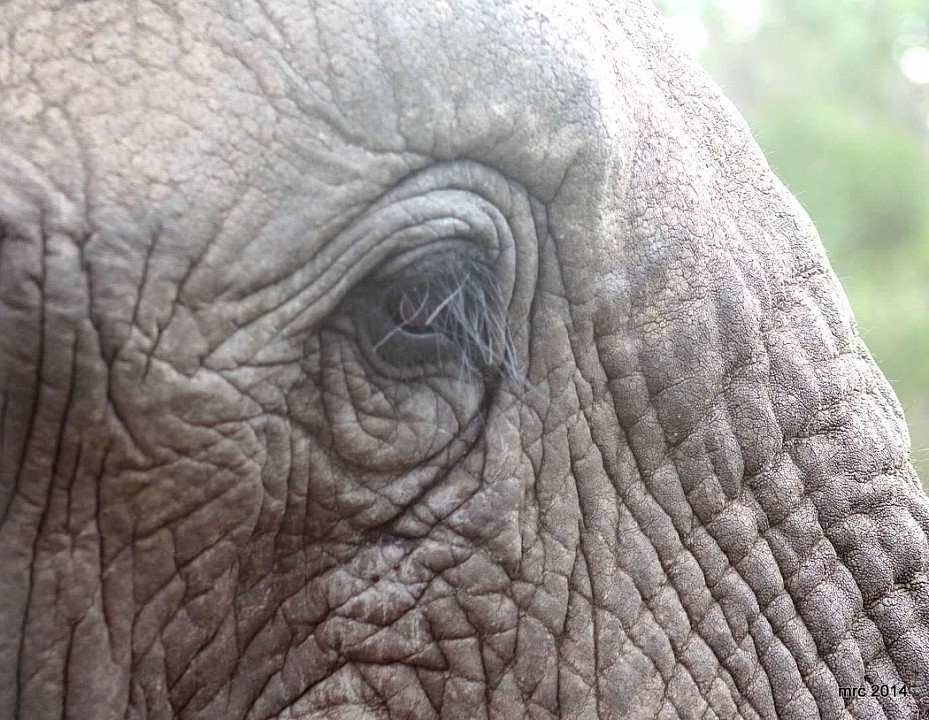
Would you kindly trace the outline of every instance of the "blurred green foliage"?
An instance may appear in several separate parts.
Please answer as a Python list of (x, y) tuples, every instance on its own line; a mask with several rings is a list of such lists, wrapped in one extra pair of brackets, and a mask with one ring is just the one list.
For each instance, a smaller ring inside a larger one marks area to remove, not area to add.
[(799, 199), (815, 223), (856, 314), (860, 332), (901, 400), (911, 429), (914, 461), (927, 488), (929, 484), (929, 1), (920, 0), (658, 0), (672, 29), (699, 59), (746, 118), (775, 172)]

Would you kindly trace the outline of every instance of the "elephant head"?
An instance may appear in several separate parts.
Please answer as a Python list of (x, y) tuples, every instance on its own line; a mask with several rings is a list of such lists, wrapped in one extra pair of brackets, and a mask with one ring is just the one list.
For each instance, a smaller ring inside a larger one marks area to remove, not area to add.
[(908, 438), (900, 405), (869, 355), (810, 221), (770, 171), (744, 123), (693, 62), (672, 46), (654, 9), (641, 2), (282, 0), (7, 1), (0, 9), (4, 40), (0, 123), (0, 717), (21, 719), (592, 718), (915, 718), (929, 711), (929, 508), (908, 459)]

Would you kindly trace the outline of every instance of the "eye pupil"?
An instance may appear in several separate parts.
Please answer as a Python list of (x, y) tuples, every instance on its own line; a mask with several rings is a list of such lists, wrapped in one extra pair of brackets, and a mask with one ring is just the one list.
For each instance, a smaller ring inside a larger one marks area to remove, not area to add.
[(377, 307), (367, 305), (358, 319), (370, 328), (371, 348), (380, 360), (386, 360), (398, 367), (436, 363), (458, 362), (463, 370), (516, 376), (513, 350), (500, 286), (492, 268), (479, 260), (454, 258), (455, 262), (435, 263), (384, 278), (380, 285), (364, 293), (364, 297), (376, 299)]
[(444, 331), (448, 324), (448, 309), (442, 304), (442, 300), (435, 295), (428, 287), (414, 287), (401, 294), (397, 301), (394, 322), (404, 331), (415, 334), (431, 334)]

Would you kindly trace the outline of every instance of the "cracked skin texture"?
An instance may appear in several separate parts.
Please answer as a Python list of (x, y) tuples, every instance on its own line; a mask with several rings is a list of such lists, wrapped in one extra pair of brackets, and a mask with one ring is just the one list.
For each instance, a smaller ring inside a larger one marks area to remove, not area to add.
[[(899, 404), (858, 336), (850, 309), (807, 217), (770, 172), (742, 120), (694, 64), (670, 45), (654, 9), (640, 2), (416, 2), (11, 0), (0, 7), (0, 581), (0, 718), (131, 719), (488, 718), (920, 718), (929, 713), (929, 508), (908, 460), (909, 440)], [(446, 362), (388, 367), (364, 348), (365, 283), (398, 257), (416, 263), (464, 245), (489, 257), (506, 299), (515, 362), (525, 381), (465, 373)], [(906, 685), (906, 696), (841, 698), (839, 687)]]

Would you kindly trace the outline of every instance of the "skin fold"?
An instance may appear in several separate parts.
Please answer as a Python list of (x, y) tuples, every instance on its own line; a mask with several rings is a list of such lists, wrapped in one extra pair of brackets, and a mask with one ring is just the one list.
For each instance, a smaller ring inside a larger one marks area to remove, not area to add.
[(671, 43), (654, 8), (642, 2), (203, 0), (10, 0), (0, 6), (0, 566), (0, 719), (616, 718), (920, 718), (929, 715), (929, 507), (908, 459), (909, 439), (899, 404), (856, 331), (853, 316), (809, 219), (768, 168), (743, 121), (702, 72)]

